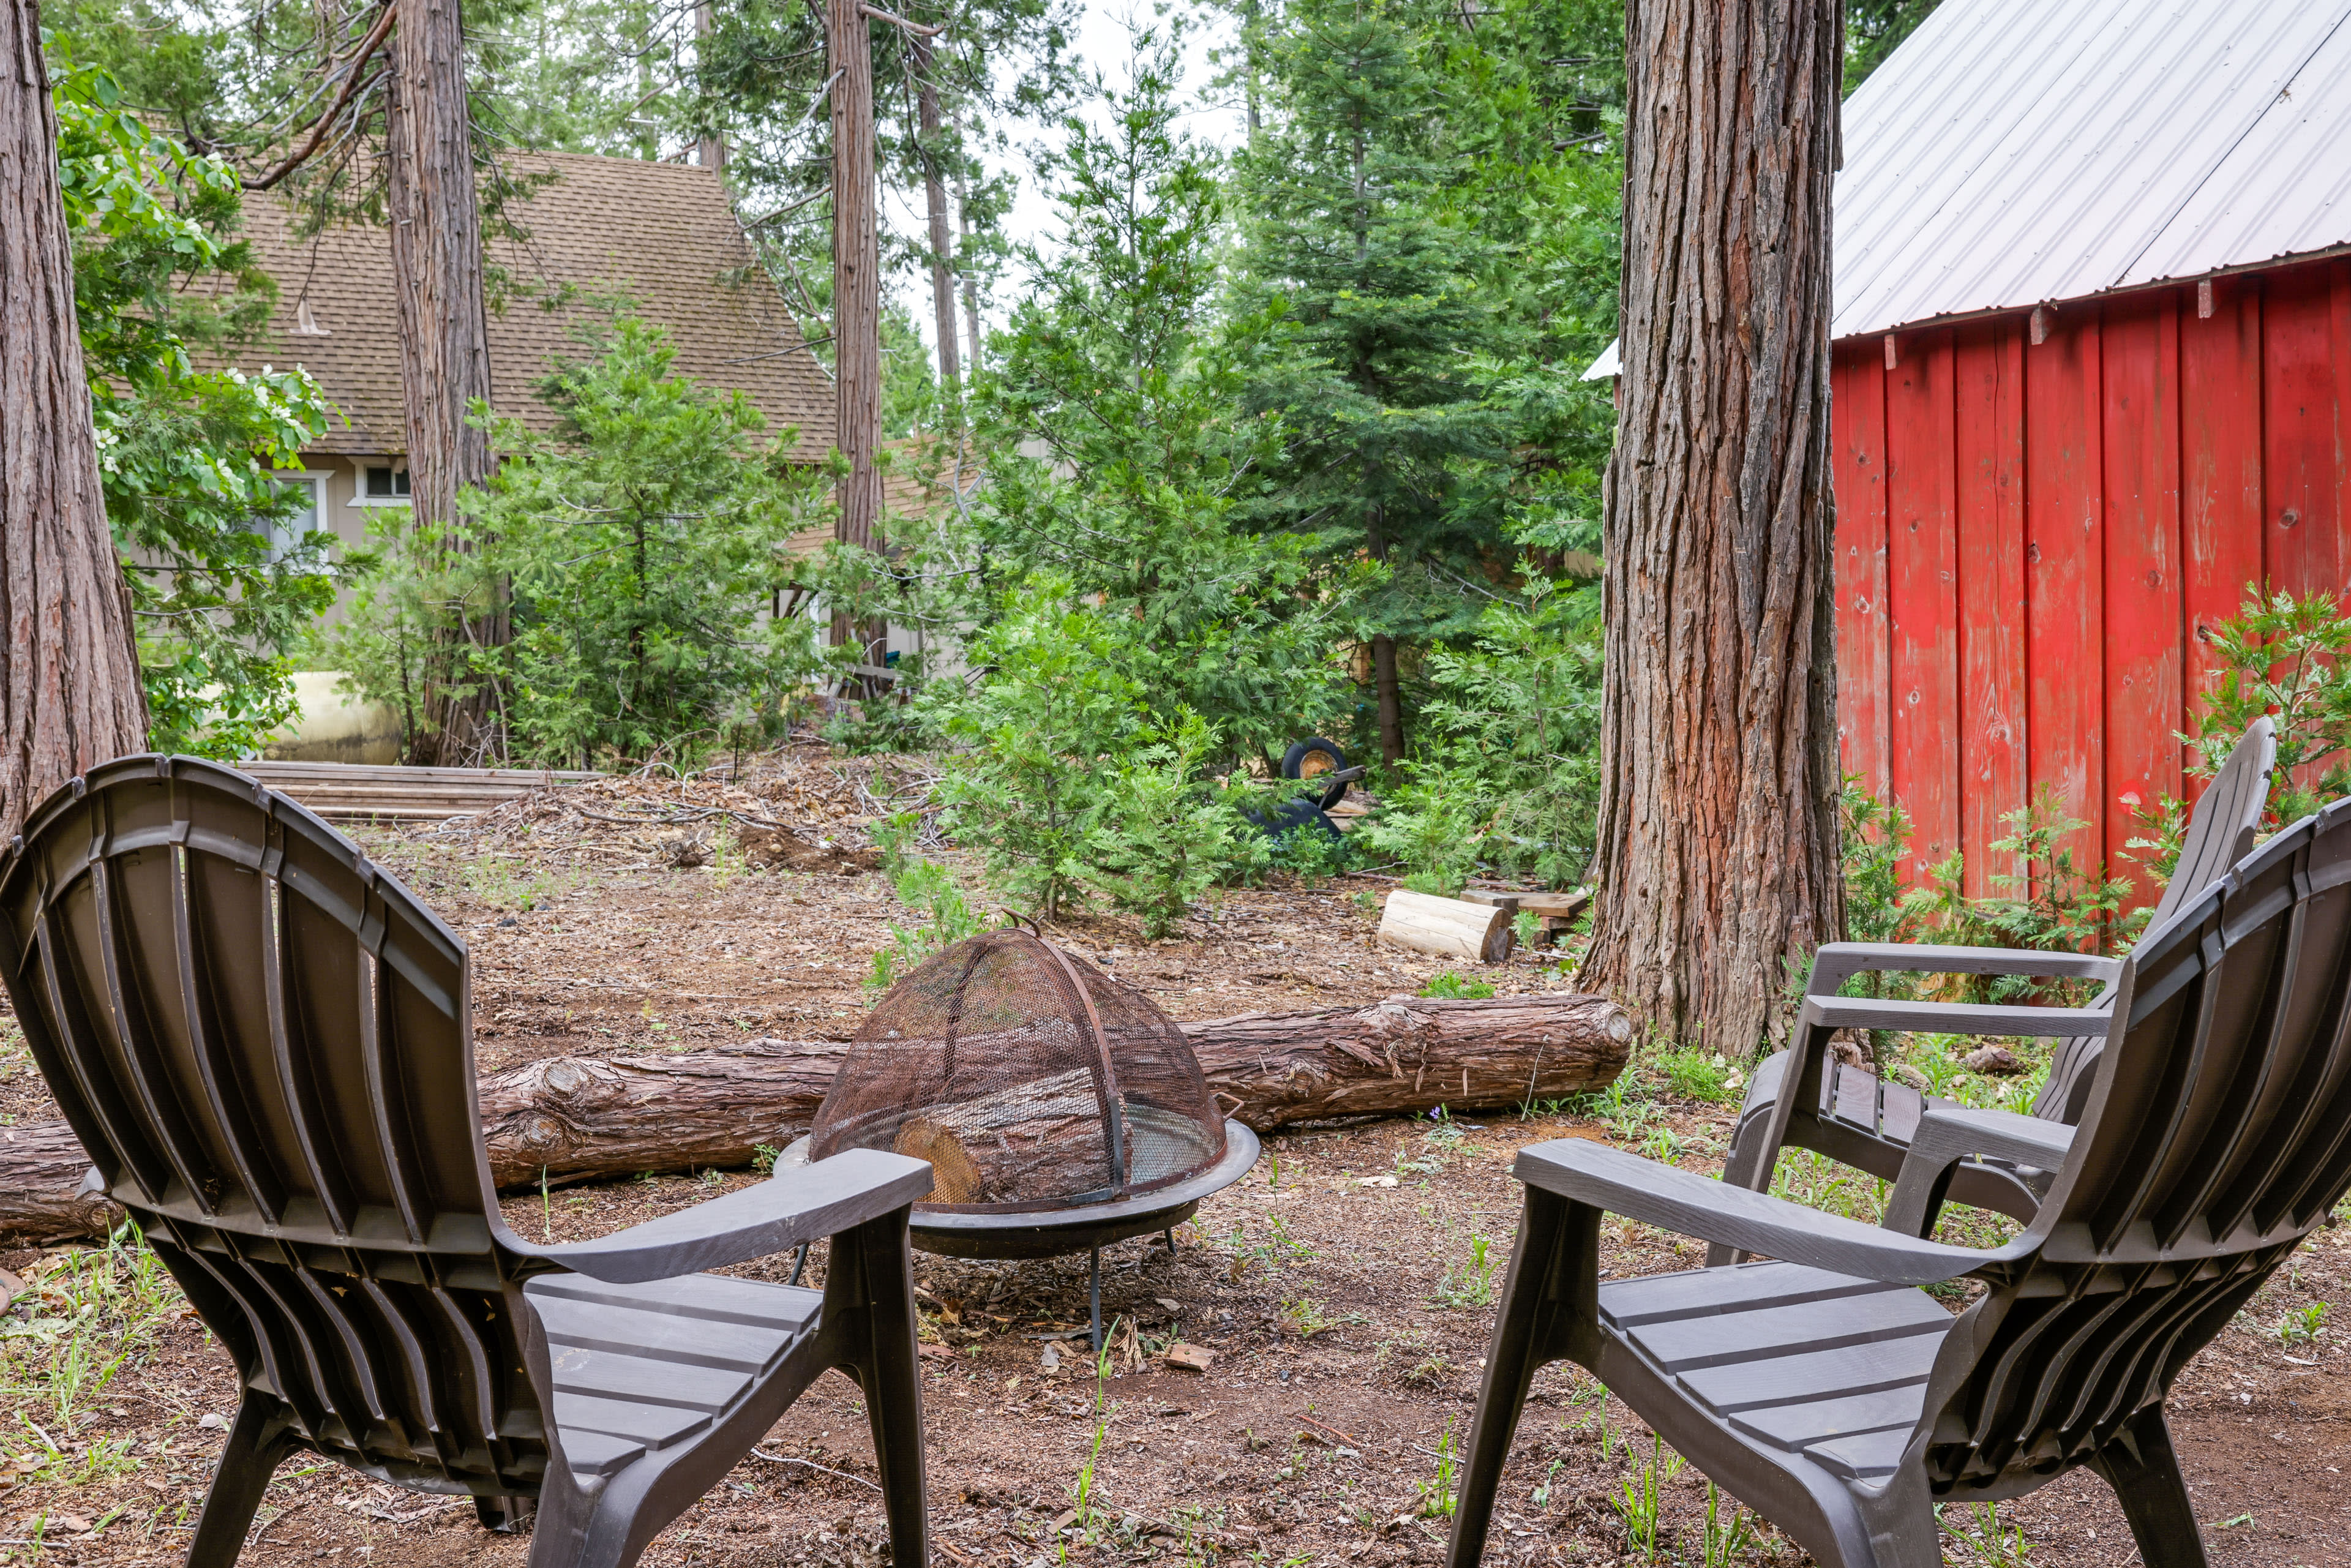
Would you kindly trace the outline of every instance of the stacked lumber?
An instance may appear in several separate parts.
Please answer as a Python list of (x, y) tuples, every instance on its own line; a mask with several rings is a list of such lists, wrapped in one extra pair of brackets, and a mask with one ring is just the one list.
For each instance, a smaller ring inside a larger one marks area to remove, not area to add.
[(538, 769), (439, 768), (256, 760), (238, 764), (240, 769), (331, 821), (435, 821), (491, 808), (539, 789), (603, 778), (599, 773)]

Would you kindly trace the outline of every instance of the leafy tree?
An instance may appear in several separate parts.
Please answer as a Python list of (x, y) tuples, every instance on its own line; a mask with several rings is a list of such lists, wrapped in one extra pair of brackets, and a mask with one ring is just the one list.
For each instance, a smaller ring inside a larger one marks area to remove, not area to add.
[(1239, 162), (1248, 207), (1247, 298), (1281, 319), (1281, 329), (1250, 361), (1249, 406), (1280, 418), (1290, 437), (1276, 491), (1260, 505), (1265, 522), (1310, 541), (1326, 560), (1367, 557), (1388, 567), (1386, 581), (1356, 606), (1358, 632), (1371, 645), (1380, 750), (1393, 763), (1405, 756), (1399, 646), (1463, 633), (1477, 613), (1461, 580), (1485, 579), (1499, 548), (1512, 430), (1489, 397), (1500, 320), (1478, 284), (1496, 268), (1491, 240), (1448, 213), (1444, 188), (1459, 171), (1445, 130), (1458, 110), (1437, 37), (1440, 8), (1431, 0), (1296, 0), (1266, 42), (1269, 124)]
[(191, 352), (217, 345), (265, 320), (274, 291), (232, 234), (240, 212), (237, 179), (218, 159), (194, 154), (132, 113), (107, 71), (72, 64), (66, 51), (55, 79), (61, 184), (73, 236), (77, 315), (91, 390), (108, 515), (129, 576), (153, 746), (231, 758), (248, 755), (294, 711), (289, 653), (334, 598), (322, 533), (290, 536), (296, 501), (275, 475), (300, 465), (299, 450), (325, 432), (327, 413), (315, 383), (302, 371), (199, 370)]
[(663, 331), (622, 312), (585, 361), (559, 367), (538, 392), (559, 419), (544, 436), (510, 418), (490, 424), (505, 463), (487, 486), (467, 497), (465, 519), (444, 531), (421, 536), (398, 515), (381, 530), (349, 625), (330, 635), (337, 660), (360, 691), (416, 723), (421, 662), (435, 631), (478, 618), (500, 581), (512, 583), (514, 633), (510, 644), (475, 648), (470, 675), (510, 695), (506, 719), (517, 752), (547, 762), (627, 760), (741, 742), (780, 727), (789, 701), (819, 664), (805, 620), (767, 620), (759, 612), (782, 573), (784, 547), (822, 501), (814, 479), (783, 461), (795, 432), (762, 442), (763, 419), (739, 393), (716, 394), (671, 371), (674, 352)]
[(1126, 668), (1163, 730), (1196, 714), (1229, 757), (1268, 754), (1334, 713), (1339, 689), (1330, 650), (1361, 571), (1317, 567), (1302, 537), (1248, 531), (1237, 506), (1279, 448), (1276, 422), (1243, 409), (1241, 362), (1262, 322), (1219, 320), (1222, 199), (1214, 156), (1177, 131), (1176, 32), (1136, 35), (1131, 88), (1102, 95), (1105, 130), (1077, 115), (1065, 121), (1066, 146), (1043, 165), (1055, 183), (1064, 233), (1058, 249), (1026, 253), (1034, 283), (995, 344), (998, 364), (973, 388), (973, 429), (990, 478), (976, 512), (979, 546), (1008, 575), (1050, 570), (1134, 629)]

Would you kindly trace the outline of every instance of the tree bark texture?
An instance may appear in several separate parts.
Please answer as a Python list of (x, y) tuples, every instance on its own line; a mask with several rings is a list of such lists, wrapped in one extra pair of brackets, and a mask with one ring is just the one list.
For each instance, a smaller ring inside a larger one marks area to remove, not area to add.
[[(726, 162), (726, 143), (723, 133), (713, 131), (701, 135), (697, 142), (696, 162), (699, 166), (723, 170)], [(696, 64), (699, 70), (706, 60), (707, 41), (715, 29), (713, 6), (705, 1), (695, 7)]]
[(830, 96), (833, 174), (834, 348), (838, 446), (850, 465), (839, 486), (838, 540), (864, 548), (875, 548), (883, 487), (875, 461), (879, 443), (880, 357), (880, 271), (875, 186), (873, 86), (869, 26), (858, 0), (829, 0), (827, 40), (830, 68), (840, 76)]
[[(487, 432), (469, 423), (471, 403), (493, 395), (487, 351), (480, 218), (473, 170), (460, 0), (400, 0), (387, 87), (387, 197), (399, 318), (412, 517), (415, 528), (426, 532), (456, 521), (459, 489), (486, 481), (494, 466)], [(438, 670), (426, 700), (428, 718), (409, 760), (430, 767), (479, 763), (496, 750), (489, 693), (449, 689), (446, 670)], [(492, 643), (504, 641), (504, 615), (496, 609), (455, 635)]]
[(1384, 761), (1392, 767), (1403, 761), (1405, 751), (1400, 690), (1395, 638), (1386, 633), (1375, 633), (1372, 639), (1373, 665), (1376, 718), (1380, 746)]
[(1635, 0), (1629, 8), (1620, 422), (1605, 497), (1604, 781), (1595, 859), (1600, 904), (1582, 979), (1618, 999), (1656, 1033), (1740, 1055), (1784, 1034), (1788, 967), (1840, 934), (1829, 440), (1832, 175), (1837, 162), (1842, 16), (1833, 0)]
[[(1557, 994), (1478, 1000), (1393, 998), (1368, 1007), (1279, 1015), (1259, 1014), (1181, 1025), (1225, 1113), (1262, 1133), (1301, 1121), (1355, 1115), (1510, 1107), (1604, 1089), (1623, 1069), (1634, 1030), (1624, 1010), (1598, 997)], [(494, 1179), (501, 1186), (751, 1165), (761, 1146), (778, 1150), (808, 1131), (848, 1047), (845, 1042), (761, 1040), (721, 1051), (549, 1059), (483, 1077), (477, 1093)], [(73, 1192), (89, 1165), (61, 1121), (0, 1130), (0, 1239), (47, 1239), (103, 1231), (105, 1209)]]
[(940, 384), (943, 395), (953, 401), (960, 381), (955, 273), (945, 179), (938, 157), (942, 127), (938, 91), (933, 74), (934, 50), (929, 36), (917, 33), (908, 37), (917, 89), (916, 100), (918, 140), (924, 171)]
[(39, 11), (33, 0), (0, 0), (0, 612), (7, 638), (0, 657), (0, 845), (15, 834), (30, 810), (55, 788), (97, 763), (145, 747), (147, 714), (133, 642), (128, 589), (106, 518), (91, 404), (76, 319), (70, 242), (58, 180), (57, 132), (41, 47)]

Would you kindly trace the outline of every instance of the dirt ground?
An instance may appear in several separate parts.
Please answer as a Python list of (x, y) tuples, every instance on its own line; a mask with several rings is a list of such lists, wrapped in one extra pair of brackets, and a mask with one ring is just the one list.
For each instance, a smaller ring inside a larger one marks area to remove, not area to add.
[[(1430, 1507), (1470, 1412), (1520, 1199), (1507, 1164), (1519, 1146), (1555, 1136), (1601, 1137), (1676, 1154), (1692, 1170), (1719, 1165), (1731, 1106), (1668, 1097), (1645, 1085), (1658, 1109), (1636, 1122), (1509, 1113), (1291, 1132), (1269, 1137), (1259, 1168), (1176, 1231), (1176, 1249), (1127, 1241), (1105, 1258), (1104, 1317), (1118, 1322), (1107, 1379), (1084, 1355), (1085, 1260), (1002, 1265), (916, 1257), (924, 1300), (930, 1496), (940, 1563), (1008, 1565), (1108, 1561), (1290, 1564), (1436, 1563), (1445, 1537)], [(588, 806), (616, 823), (527, 800), (479, 822), (357, 834), (470, 944), (480, 1066), (580, 1051), (687, 1049), (754, 1035), (846, 1037), (871, 999), (861, 982), (903, 910), (878, 874), (754, 871), (730, 852), (714, 800), (856, 845), (866, 820), (910, 785), (883, 766), (838, 778), (811, 758), (761, 783), (614, 788)], [(227, 1356), (135, 1260), (52, 1249), (0, 1255), (28, 1288), (0, 1321), (0, 1562), (90, 1568), (177, 1560), (237, 1394)], [(2351, 1228), (2325, 1229), (2182, 1376), (2171, 1409), (2215, 1563), (2351, 1564), (2350, 1392), (2335, 1329), (2287, 1342), (2278, 1323), (2351, 1291)], [(1107, 915), (1071, 919), (1053, 934), (1136, 983), (1180, 1019), (1302, 1009), (1416, 991), (1440, 966), (1373, 944), (1378, 880), (1351, 877), (1324, 887), (1238, 891), (1160, 944)], [(875, 1472), (854, 1385), (830, 1373), (737, 1470), (654, 1542), (651, 1564), (866, 1564), (883, 1552)], [(1542, 1373), (1507, 1476), (1489, 1563), (1635, 1562), (1612, 1502), (1654, 1458), (1646, 1429), (1577, 1370)], [(403, 1493), (324, 1465), (288, 1464), (272, 1489), (244, 1562), (270, 1568), (335, 1562), (520, 1568), (529, 1540), (483, 1531), (464, 1502)], [(2000, 1511), (2001, 1542), (1946, 1542), (1949, 1562), (2125, 1565), (2138, 1558), (2105, 1484), (2082, 1471)], [(507, 1205), (516, 1228), (565, 1240), (604, 1233), (756, 1178), (739, 1171), (528, 1195)], [(1707, 1486), (1693, 1468), (1663, 1480), (1658, 1562), (1701, 1563)], [(1696, 1266), (1695, 1245), (1612, 1220), (1602, 1265), (1615, 1275)], [(0, 1119), (54, 1114), (13, 1030), (0, 1026)], [(1555, 957), (1528, 955), (1478, 972), (1502, 991), (1564, 987)], [(1732, 1561), (1793, 1565), (1803, 1554), (1768, 1531)], [(1167, 1369), (1156, 1354), (1176, 1339), (1215, 1352), (1205, 1374)], [(681, 837), (708, 836), (706, 863), (677, 870)], [(788, 1260), (738, 1270), (780, 1279)]]

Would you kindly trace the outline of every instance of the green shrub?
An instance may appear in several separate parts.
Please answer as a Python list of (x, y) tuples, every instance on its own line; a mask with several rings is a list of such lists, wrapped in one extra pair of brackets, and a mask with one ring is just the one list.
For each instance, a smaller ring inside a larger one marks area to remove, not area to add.
[(1128, 754), (1112, 771), (1110, 791), (1087, 849), (1091, 878), (1106, 891), (1117, 907), (1140, 915), (1144, 936), (1155, 939), (1170, 931), (1188, 908), (1229, 871), (1247, 828), (1226, 793), (1203, 782), (1203, 761), (1217, 749), (1216, 732), (1196, 715), (1187, 713)]
[(559, 367), (538, 392), (559, 421), (546, 436), (508, 419), (491, 423), (502, 465), (486, 487), (461, 497), (465, 517), (444, 530), (418, 531), (399, 513), (378, 531), (350, 622), (328, 636), (333, 657), (360, 692), (401, 712), (412, 737), (423, 720), (413, 697), (446, 633), (492, 616), (510, 586), (512, 640), (503, 646), (467, 643), (464, 673), (496, 692), (514, 754), (542, 762), (607, 762), (734, 745), (782, 729), (792, 697), (823, 664), (809, 621), (760, 615), (785, 547), (824, 500), (817, 480), (784, 460), (794, 433), (762, 441), (762, 418), (739, 392), (716, 393), (671, 372), (674, 351), (664, 332), (622, 311), (582, 362)]
[(1718, 1103), (1735, 1098), (1738, 1073), (1723, 1054), (1695, 1049), (1686, 1049), (1659, 1054), (1653, 1062), (1671, 1092), (1685, 1098)]

